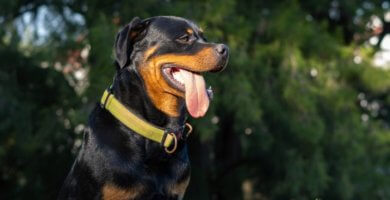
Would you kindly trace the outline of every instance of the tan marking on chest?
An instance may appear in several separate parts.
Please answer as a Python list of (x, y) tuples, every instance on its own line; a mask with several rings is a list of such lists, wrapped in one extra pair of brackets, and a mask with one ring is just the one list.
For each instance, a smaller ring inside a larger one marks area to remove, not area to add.
[(103, 186), (102, 192), (103, 200), (133, 200), (143, 192), (143, 187), (141, 186), (136, 186), (129, 188), (121, 188), (116, 186), (112, 184), (107, 184)]
[(171, 185), (171, 186), (169, 190), (170, 193), (174, 195), (178, 195), (179, 199), (182, 199), (184, 196), (186, 190), (188, 186), (190, 180), (190, 176), (187, 177), (189, 178), (187, 178), (181, 182)]

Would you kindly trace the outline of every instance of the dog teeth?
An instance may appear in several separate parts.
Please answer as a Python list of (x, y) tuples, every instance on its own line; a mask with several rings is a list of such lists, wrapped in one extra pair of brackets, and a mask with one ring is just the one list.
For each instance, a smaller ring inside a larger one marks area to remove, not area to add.
[(184, 84), (184, 80), (183, 82), (182, 77), (180, 73), (181, 72), (173, 72), (172, 75), (175, 80), (181, 84)]

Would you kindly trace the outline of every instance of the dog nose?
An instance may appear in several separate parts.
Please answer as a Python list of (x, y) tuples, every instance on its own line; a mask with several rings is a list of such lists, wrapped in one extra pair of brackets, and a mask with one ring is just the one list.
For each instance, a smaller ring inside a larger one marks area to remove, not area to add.
[(215, 68), (210, 71), (211, 72), (219, 72), (225, 69), (228, 61), (229, 55), (229, 48), (224, 44), (215, 44), (214, 48), (217, 53), (219, 57), (218, 59), (217, 57), (218, 62), (215, 67)]
[(220, 56), (226, 56), (228, 53), (228, 47), (224, 44), (217, 44), (215, 48), (215, 49)]

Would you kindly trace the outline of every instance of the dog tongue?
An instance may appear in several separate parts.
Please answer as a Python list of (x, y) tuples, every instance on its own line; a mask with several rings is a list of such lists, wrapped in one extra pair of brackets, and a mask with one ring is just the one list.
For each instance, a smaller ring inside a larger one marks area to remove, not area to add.
[(183, 80), (185, 87), (185, 96), (186, 106), (188, 111), (192, 117), (196, 118), (204, 116), (209, 106), (209, 99), (206, 90), (206, 86), (204, 78), (201, 75), (184, 70), (180, 70), (180, 73), (184, 81)]

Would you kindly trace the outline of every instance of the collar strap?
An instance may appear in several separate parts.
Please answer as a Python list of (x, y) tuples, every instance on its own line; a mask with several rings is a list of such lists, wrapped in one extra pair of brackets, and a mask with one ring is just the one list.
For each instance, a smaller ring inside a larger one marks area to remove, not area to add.
[[(152, 124), (145, 121), (130, 111), (115, 98), (113, 94), (106, 90), (103, 95), (100, 102), (102, 107), (107, 110), (117, 119), (125, 125), (125, 126), (146, 138), (154, 141), (160, 144), (165, 147), (165, 151), (168, 153), (172, 153), (176, 150), (177, 144), (177, 139), (175, 134), (166, 130), (157, 127)], [(168, 148), (173, 144), (174, 146), (169, 149)]]

